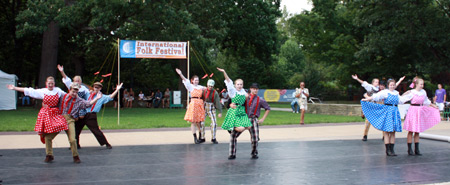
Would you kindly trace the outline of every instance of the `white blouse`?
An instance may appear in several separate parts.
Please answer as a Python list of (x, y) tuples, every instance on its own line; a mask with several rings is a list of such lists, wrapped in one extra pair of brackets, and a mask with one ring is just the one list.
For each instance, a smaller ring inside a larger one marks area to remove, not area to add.
[(36, 99), (44, 99), (44, 95), (53, 95), (58, 94), (59, 98), (60, 96), (67, 94), (58, 87), (54, 87), (52, 91), (51, 91), (46, 88), (37, 89), (29, 88), (25, 88), (24, 90), (24, 94), (27, 96), (29, 96)]
[(424, 100), (423, 105), (430, 105), (431, 103), (432, 102), (428, 99), (426, 91), (422, 89), (419, 91), (415, 90), (417, 89), (413, 89), (409, 91), (411, 92), (405, 95), (401, 96), (400, 97), (401, 101), (404, 102), (410, 101), (414, 96), (414, 95), (421, 96), (425, 96)]
[(226, 85), (229, 97), (232, 98), (233, 98), (238, 94), (242, 95), (247, 96), (247, 93), (243, 88), (239, 91), (238, 92), (234, 85), (232, 80), (231, 79), (228, 81), (226, 80), (224, 81)]
[[(372, 96), (374, 102), (375, 101), (380, 101), (387, 98), (388, 96), (388, 94), (395, 95), (399, 96), (399, 92), (395, 90), (391, 91), (387, 89), (383, 90), (377, 93)], [(403, 103), (404, 102), (400, 100), (399, 103)]]
[(188, 91), (191, 92), (195, 89), (199, 89), (201, 90), (205, 88), (204, 86), (198, 85), (194, 85), (190, 83), (190, 81), (186, 79), (187, 80), (183, 80), (183, 83)]
[(365, 81), (360, 85), (368, 92), (378, 91), (380, 89), (377, 87), (373, 86), (373, 85), (368, 83)]

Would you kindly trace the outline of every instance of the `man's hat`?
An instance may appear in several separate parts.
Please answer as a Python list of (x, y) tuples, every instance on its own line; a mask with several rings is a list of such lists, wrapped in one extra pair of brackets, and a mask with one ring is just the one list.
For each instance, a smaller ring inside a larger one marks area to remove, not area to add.
[(215, 81), (211, 79), (210, 78), (207, 82), (207, 86), (214, 86), (215, 85)]
[(94, 86), (98, 86), (103, 87), (102, 83), (98, 82), (96, 82), (92, 85)]
[(252, 86), (251, 84), (250, 88), (254, 88), (259, 89), (259, 85), (256, 83), (252, 83)]
[(71, 89), (75, 89), (79, 90), (81, 88), (79, 83), (75, 82), (73, 83), (72, 83), (70, 87)]

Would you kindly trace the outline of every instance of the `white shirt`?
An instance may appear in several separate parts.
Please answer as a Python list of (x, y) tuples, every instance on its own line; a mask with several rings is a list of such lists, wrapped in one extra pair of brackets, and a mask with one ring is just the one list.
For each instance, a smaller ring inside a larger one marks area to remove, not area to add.
[(203, 89), (206, 87), (199, 85), (195, 85), (191, 84), (189, 80), (185, 79), (187, 80), (183, 80), (183, 83), (188, 91), (191, 92), (195, 89)]
[[(307, 96), (304, 94), (305, 93), (309, 95), (309, 90), (306, 88), (302, 89), (304, 90), (302, 91), (300, 88), (296, 88), (296, 91), (294, 93), (294, 97), (298, 95), (299, 94), (301, 94), (301, 98), (303, 99), (307, 99)], [(303, 93), (301, 92), (305, 92)]]
[(404, 102), (410, 101), (414, 96), (414, 95), (421, 96), (425, 96), (424, 100), (423, 105), (430, 105), (431, 103), (432, 102), (428, 99), (426, 91), (422, 89), (419, 91), (415, 90), (417, 89), (413, 89), (409, 91), (411, 92), (407, 94), (400, 97), (401, 101)]
[(376, 93), (372, 91), (378, 91), (379, 89), (379, 87), (376, 87), (371, 84), (370, 84), (365, 81), (360, 85), (368, 92), (371, 92)]
[[(89, 95), (90, 95), (89, 89), (87, 89), (84, 85), (80, 84), (79, 83), (80, 87), (79, 92), (83, 93), (84, 95), (85, 93), (85, 97), (80, 97), (82, 98), (86, 100), (87, 100)], [(66, 85), (67, 89), (71, 90), (70, 89), (70, 85), (71, 87), (72, 82), (71, 78), (65, 77), (67, 78), (63, 78), (62, 80), (65, 85)]]
[(243, 88), (239, 91), (237, 91), (234, 85), (232, 80), (231, 79), (228, 81), (226, 80), (224, 81), (226, 85), (229, 97), (232, 98), (233, 98), (238, 94), (242, 95), (247, 96), (247, 93)]
[(46, 88), (37, 89), (29, 88), (25, 88), (24, 90), (24, 94), (27, 96), (29, 96), (36, 99), (44, 99), (44, 95), (53, 95), (58, 94), (59, 98), (60, 96), (67, 94), (58, 87), (54, 87), (52, 91), (51, 91)]
[[(395, 95), (399, 95), (399, 92), (395, 90), (391, 91), (387, 89), (383, 90), (377, 93), (372, 96), (374, 102), (375, 101), (380, 101), (387, 98), (388, 96), (388, 94)], [(402, 103), (404, 103), (404, 101), (401, 101), (399, 97), (399, 104)]]

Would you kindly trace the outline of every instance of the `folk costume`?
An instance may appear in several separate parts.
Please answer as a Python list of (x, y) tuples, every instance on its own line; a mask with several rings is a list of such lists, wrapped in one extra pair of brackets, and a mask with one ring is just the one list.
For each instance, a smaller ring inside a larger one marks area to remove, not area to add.
[[(205, 113), (205, 117), (209, 116), (211, 120), (210, 129), (211, 127), (211, 134), (212, 138), (211, 140), (214, 144), (218, 144), (218, 143), (216, 139), (216, 130), (217, 124), (216, 115), (216, 111), (217, 109), (220, 115), (222, 112), (222, 106), (218, 92), (212, 88), (212, 90), (206, 89), (203, 94), (204, 102)], [(200, 142), (205, 142), (205, 121), (201, 121), (201, 127)], [(210, 79), (207, 84), (210, 86), (214, 87), (215, 83), (214, 80)]]
[(47, 157), (46, 160), (48, 163), (47, 158), (51, 158), (52, 161), (53, 159), (52, 139), (61, 131), (68, 130), (68, 126), (66, 120), (60, 113), (58, 105), (59, 99), (61, 96), (65, 94), (60, 88), (54, 87), (51, 91), (46, 88), (39, 89), (27, 88), (24, 89), (24, 94), (33, 98), (38, 99), (42, 99), (43, 101), (42, 103), (43, 105), (38, 114), (38, 117), (35, 126), (35, 131), (41, 136), (41, 140), (46, 146), (46, 153)]
[[(82, 85), (83, 84), (78, 84), (80, 85), (80, 88), (78, 92), (78, 97), (79, 97), (85, 100), (88, 100), (90, 94), (89, 89)], [(72, 82), (71, 78), (65, 77), (67, 78), (62, 78), (62, 81), (69, 90), (73, 82)], [(87, 113), (85, 109), (80, 109), (79, 113), (80, 114), (73, 118), (78, 121), (78, 119), (84, 117), (86, 114)]]
[[(250, 94), (245, 103), (245, 110), (248, 117), (252, 124), (251, 128), (249, 130), (251, 138), (251, 142), (252, 150), (251, 155), (253, 159), (257, 159), (258, 154), (258, 150), (257, 150), (259, 139), (260, 141), (259, 134), (259, 126), (258, 119), (260, 116), (260, 109), (263, 108), (267, 111), (271, 109), (267, 102), (258, 96), (256, 95)], [(236, 156), (236, 149), (237, 139), (241, 134), (241, 132), (232, 132), (231, 134), (230, 149), (230, 156)]]
[[(85, 125), (89, 128), (89, 129), (94, 135), (101, 146), (106, 145), (107, 149), (111, 149), (112, 147), (108, 142), (105, 136), (101, 130), (100, 130), (97, 119), (97, 114), (101, 109), (103, 105), (113, 100), (114, 99), (109, 96), (111, 95), (105, 95), (103, 94), (101, 98), (91, 106), (85, 109), (87, 113), (86, 114), (84, 118), (79, 120), (79, 121), (76, 125), (76, 134), (77, 146), (80, 146), (79, 141), (79, 137)], [(94, 92), (89, 95), (88, 100), (89, 101), (93, 100), (96, 98), (97, 94)], [(97, 82), (93, 84), (102, 86), (101, 83)]]
[[(404, 122), (404, 129), (410, 132), (419, 133), (423, 132), (428, 129), (432, 127), (440, 122), (440, 114), (439, 109), (427, 106), (431, 104), (431, 101), (428, 99), (426, 91), (422, 89), (418, 91), (414, 88), (410, 93), (401, 97), (402, 101), (406, 102), (407, 101), (411, 101), (411, 105), (408, 110)], [(419, 143), (420, 142), (416, 141), (415, 146), (415, 155), (421, 155), (419, 149)], [(413, 155), (411, 147), (412, 143), (408, 143), (408, 151), (409, 155)]]
[(229, 95), (232, 101), (237, 107), (234, 109), (232, 108), (228, 109), (224, 122), (221, 128), (225, 130), (232, 131), (234, 131), (235, 126), (236, 127), (248, 127), (252, 126), (245, 111), (245, 101), (247, 93), (244, 89), (239, 90), (238, 92), (234, 86), (233, 81), (230, 79), (229, 81), (225, 80), (225, 84), (226, 84)]
[[(203, 90), (206, 87), (199, 85), (195, 85), (191, 84), (189, 80), (185, 79), (187, 80), (183, 80), (183, 83), (190, 94), (191, 96), (191, 100), (186, 111), (184, 119), (185, 120), (192, 123), (200, 123), (204, 121), (205, 119), (205, 115), (204, 102), (202, 98)], [(197, 136), (194, 132), (193, 135), (194, 137), (194, 141), (197, 145), (199, 142), (199, 140), (197, 140)], [(199, 138), (201, 137), (201, 133), (199, 133)]]
[[(360, 85), (366, 90), (366, 94), (370, 97), (374, 94), (378, 92), (379, 91), (379, 87), (376, 87), (371, 84), (370, 84), (365, 81)], [(369, 133), (370, 125), (371, 125), (368, 119), (366, 117), (365, 122), (365, 126), (363, 138), (362, 140), (365, 141), (367, 141), (368, 131)], [(382, 100), (379, 101), (375, 103), (382, 103)]]

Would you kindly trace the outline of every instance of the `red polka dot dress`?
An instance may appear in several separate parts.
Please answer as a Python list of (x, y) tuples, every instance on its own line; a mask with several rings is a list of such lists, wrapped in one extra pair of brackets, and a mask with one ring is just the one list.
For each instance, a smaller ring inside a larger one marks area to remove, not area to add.
[(36, 90), (28, 87), (25, 91), (25, 95), (38, 99), (42, 99), (43, 107), (40, 109), (34, 130), (40, 134), (48, 133), (52, 133), (59, 132), (64, 130), (68, 130), (68, 126), (66, 121), (64, 117), (60, 113), (58, 105), (59, 100), (60, 96), (65, 93), (61, 89), (55, 88), (51, 91), (45, 88)]

